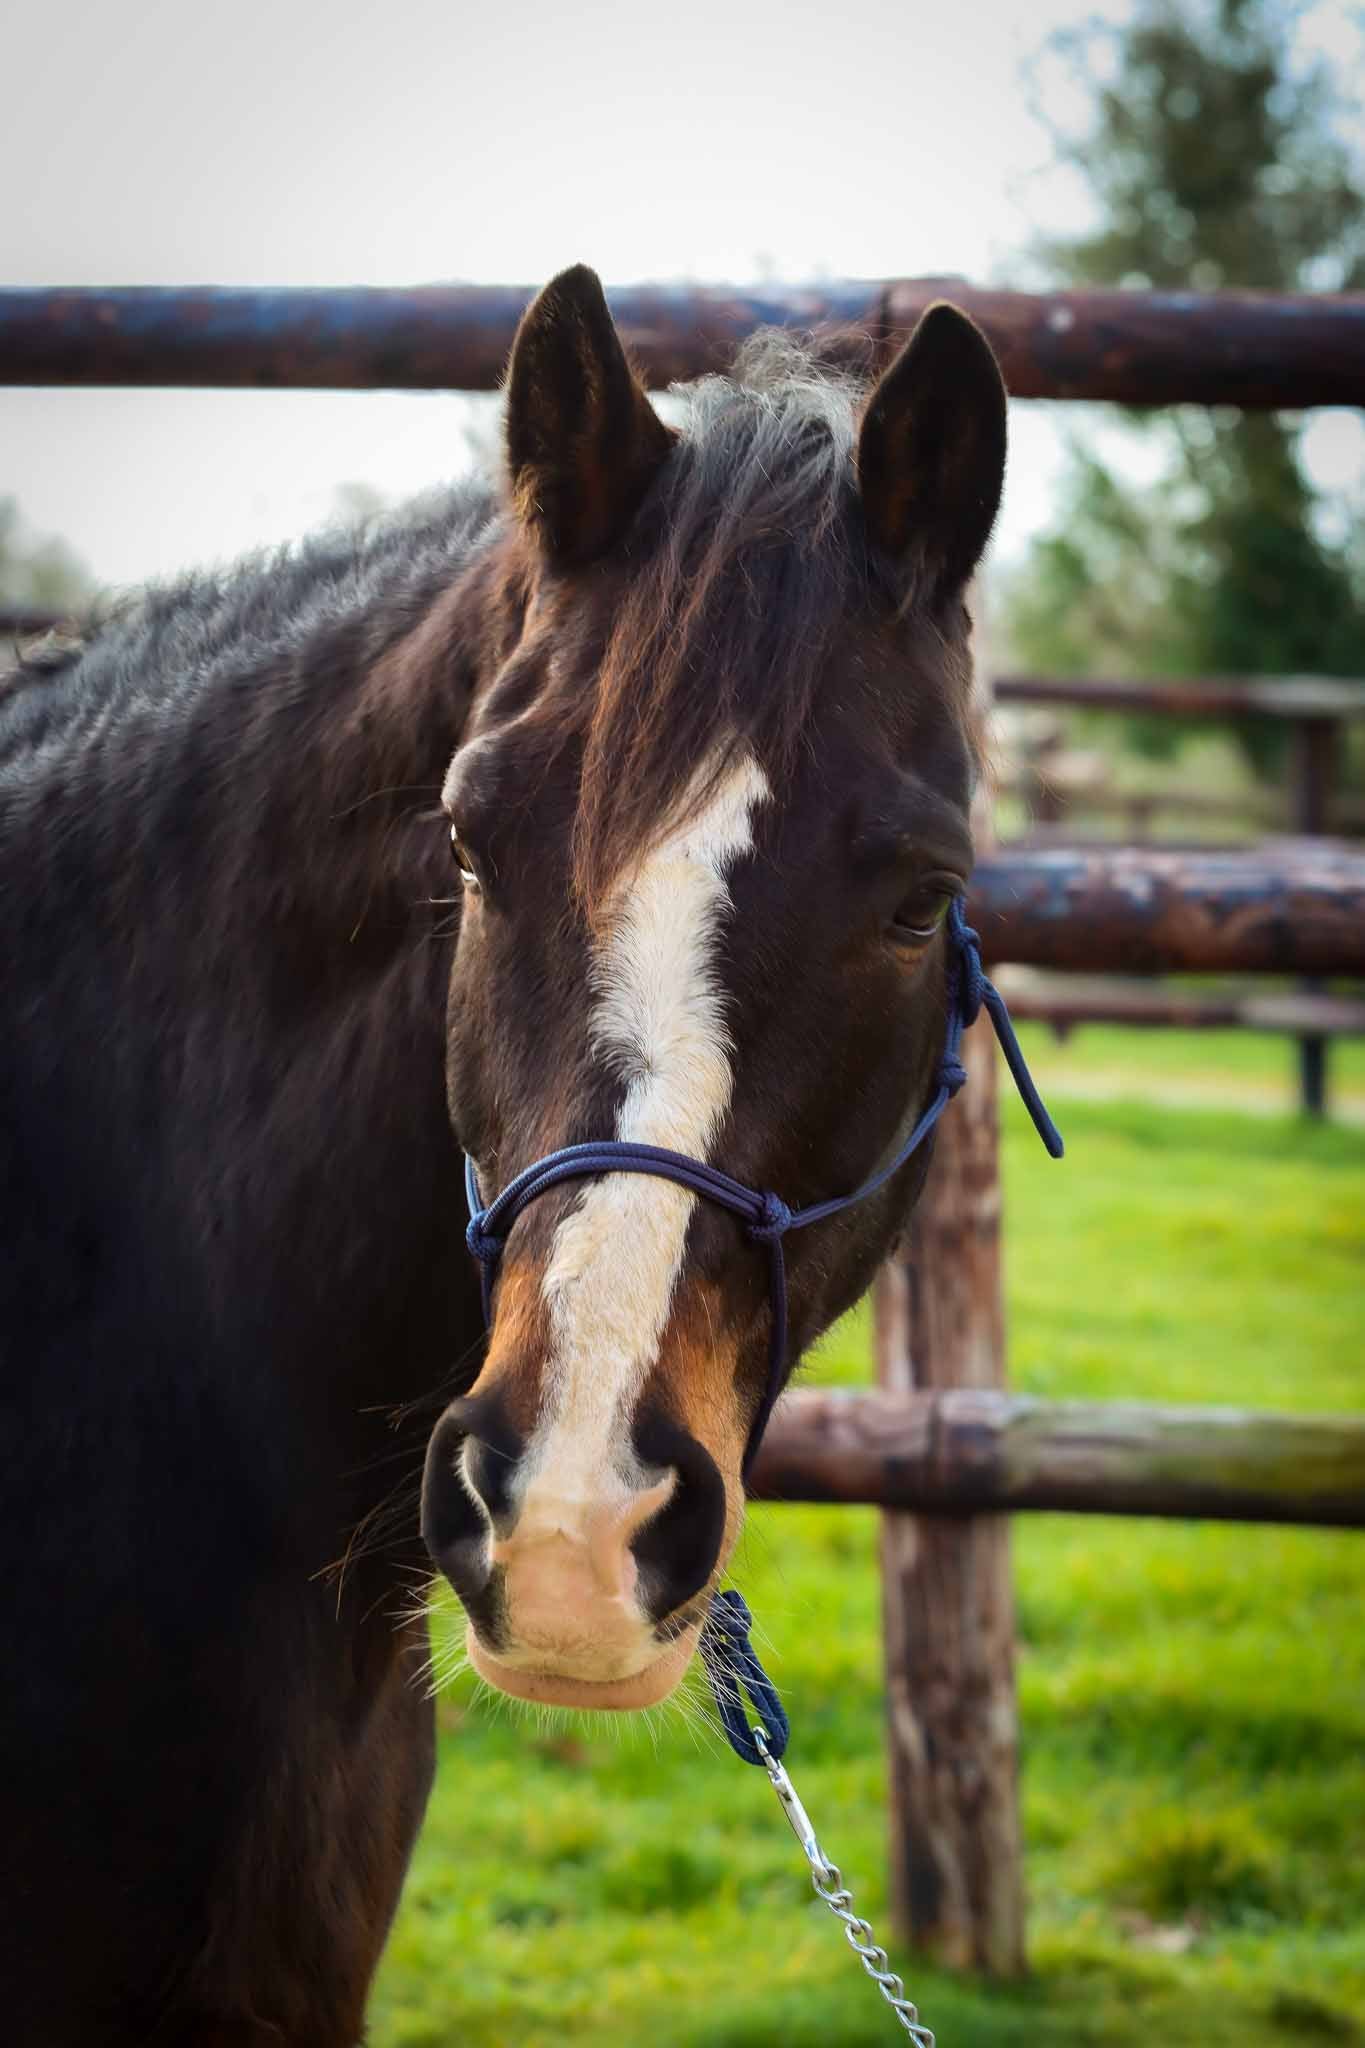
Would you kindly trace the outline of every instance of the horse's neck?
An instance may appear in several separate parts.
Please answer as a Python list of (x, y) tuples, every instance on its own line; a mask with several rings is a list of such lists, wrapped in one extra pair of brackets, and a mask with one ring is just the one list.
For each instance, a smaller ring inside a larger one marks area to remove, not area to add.
[[(421, 1572), (427, 1564), (417, 1539), (416, 1487), (430, 1425), (457, 1387), (452, 1374), (473, 1377), (484, 1334), (477, 1276), (464, 1248), (464, 1185), (444, 1095), (445, 1013), (459, 905), (439, 791), (464, 723), (483, 625), (479, 590), (455, 586), (442, 594), (417, 625), (325, 707), (315, 755), (300, 771), (316, 775), (311, 825), (289, 851), (300, 882), (282, 906), (273, 944), (286, 998), (306, 1006), (303, 1030), (280, 1033), (281, 1089), (302, 1105), (299, 1136), (278, 1159), (297, 1189), (284, 1195), (279, 1222), (319, 1295), (319, 1350), (311, 1364), (335, 1440), (353, 1444), (360, 1462), (345, 1474), (346, 1512), (357, 1538), (338, 1543), (342, 1584), (362, 1609), (394, 1568)], [(390, 1413), (405, 1415), (395, 1436)]]
[[(406, 635), (382, 633), (380, 621), (354, 621), (330, 648), (172, 702), (173, 715), (129, 729), (120, 799), (84, 809), (87, 846), (74, 841), (49, 909), (71, 991), (51, 1114), (73, 1156), (72, 1194), (90, 1204), (95, 1234), (127, 1238), (147, 1298), (184, 1302), (181, 1331), (158, 1312), (147, 1327), (147, 1371), (196, 1384), (215, 1407), (235, 1375), (236, 1425), (260, 1436), (277, 1410), (284, 1428), (257, 1455), (265, 1490), (283, 1497), (294, 1483), (287, 1465), (307, 1440), (318, 1474), (386, 1451), (384, 1409), (431, 1395), (480, 1333), (476, 1284), (464, 1251), (460, 1170), (444, 1100), (444, 1024), (453, 924), (451, 872), (438, 792), (466, 712), (460, 635), (478, 624), (448, 590)], [(439, 613), (452, 660), (432, 664), (417, 643)], [(392, 1482), (380, 1464), (348, 1491), (362, 1510)]]
[[(334, 1282), (348, 1325), (372, 1318), (358, 1353), (361, 1378), (373, 1368), (372, 1396), (410, 1398), (423, 1392), (432, 1315), (443, 1328), (461, 1296), (467, 1312), (476, 1295), (463, 1253), (458, 1164), (444, 1097), (445, 1010), (459, 906), (438, 792), (469, 708), (470, 653), (480, 631), (478, 595), (454, 586), (374, 662), (341, 681), (321, 682), (317, 704), (265, 750), (264, 782), (278, 788), (280, 745), (290, 757), (286, 775), (305, 790), (281, 805), (281, 844), (264, 849), (269, 871), (258, 991), (277, 1019), (267, 1054), (289, 1099), (300, 1103), (301, 1143), (289, 1154), (303, 1212), (337, 1218)], [(429, 1261), (457, 1274), (459, 1286), (430, 1276)], [(455, 1353), (446, 1347), (438, 1364), (445, 1371)]]

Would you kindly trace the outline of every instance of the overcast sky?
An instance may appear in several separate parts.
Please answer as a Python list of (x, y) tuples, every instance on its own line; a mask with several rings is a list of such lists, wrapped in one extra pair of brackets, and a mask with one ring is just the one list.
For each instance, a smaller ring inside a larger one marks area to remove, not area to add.
[[(1032, 229), (1073, 227), (1086, 217), (1084, 195), (1049, 163), (1020, 73), (1053, 25), (1078, 18), (1077, 0), (994, 5), (988, 0), (696, 0), (666, 9), (578, 0), (542, 5), (395, 0), (349, 9), (327, 0), (233, 0), (233, 5), (22, 0), (6, 12), (6, 100), (0, 124), (0, 284), (538, 282), (573, 260), (591, 261), (608, 280), (962, 274), (983, 281), (1014, 275)], [(329, 513), (338, 485), (362, 479), (393, 497), (428, 485), (463, 463), (468, 401), (435, 395), (0, 391), (0, 493), (16, 494), (32, 528), (64, 534), (102, 581), (113, 586), (300, 532)], [(1047, 407), (1016, 405), (1004, 537), (1007, 548), (1047, 515), (1057, 453)], [(1360, 8), (1351, 0), (1320, 0), (1309, 15), (1312, 41), (1343, 65), (1361, 58)], [(1339, 426), (1325, 441), (1327, 473), (1361, 462)], [(1056, 72), (1045, 80), (1052, 112), (1072, 112)], [(1100, 0), (1095, 12), (1122, 17), (1127, 0)]]

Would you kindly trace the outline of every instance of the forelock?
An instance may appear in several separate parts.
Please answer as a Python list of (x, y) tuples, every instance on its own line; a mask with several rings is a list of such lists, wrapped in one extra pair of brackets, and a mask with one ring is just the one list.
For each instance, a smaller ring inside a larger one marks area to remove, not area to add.
[(746, 342), (730, 375), (708, 377), (682, 391), (681, 436), (632, 535), (632, 556), (640, 562), (619, 607), (588, 716), (574, 864), (576, 890), (590, 912), (602, 902), (616, 876), (689, 806), (703, 804), (744, 745), (780, 772), (800, 742), (836, 634), (868, 592), (871, 575), (854, 484), (853, 458), (860, 384), (783, 334), (764, 332)]

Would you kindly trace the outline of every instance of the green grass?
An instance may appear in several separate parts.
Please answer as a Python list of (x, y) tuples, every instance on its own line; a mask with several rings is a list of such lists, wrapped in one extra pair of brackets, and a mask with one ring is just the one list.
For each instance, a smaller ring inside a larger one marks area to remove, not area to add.
[[(1099, 2045), (1365, 2042), (1365, 1537), (1342, 1533), (1020, 1516), (1014, 1527), (1032, 1978), (992, 1991), (899, 1959), (942, 2048)], [(559, 2040), (647, 2048), (855, 2048), (896, 2038), (827, 1915), (805, 1890), (798, 1853), (767, 1786), (680, 1712), (626, 1730), (538, 1723), (473, 1701), (464, 1680), (441, 1700), (441, 1776), (376, 1994), (373, 2048), (541, 2048)], [(1013, 1380), (1031, 1391), (1357, 1411), (1365, 1406), (1365, 1135), (1266, 1117), (1066, 1101), (1067, 1164), (1052, 1165), (1009, 1105), (1005, 1153)], [(768, 1658), (794, 1713), (793, 1775), (873, 1921), (885, 1923), (884, 1775), (874, 1514), (867, 1510), (755, 1510), (734, 1572), (760, 1617)], [(812, 1376), (854, 1383), (866, 1376), (866, 1330), (856, 1317), (823, 1346)], [(1105, 1059), (1141, 1076), (1147, 1047), (1164, 1056), (1171, 1040), (1106, 1033)], [(1258, 1047), (1266, 1073), (1277, 1048), (1238, 1038), (1238, 1058)]]

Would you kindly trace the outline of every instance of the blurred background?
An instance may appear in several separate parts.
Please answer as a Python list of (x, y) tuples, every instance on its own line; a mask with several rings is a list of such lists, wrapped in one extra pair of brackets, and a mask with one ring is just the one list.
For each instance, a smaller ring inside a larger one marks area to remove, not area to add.
[[(243, 0), (229, 13), (148, 0), (133, 14), (81, 1), (7, 16), (0, 285), (536, 282), (581, 259), (612, 283), (962, 276), (976, 285), (1365, 290), (1365, 9), (1342, 0), (1126, 0), (939, 8), (704, 0), (683, 12), (391, 2), (348, 15), (310, 0)], [(1023, 2043), (1365, 2041), (1365, 1553), (1355, 1532), (1029, 1516), (1013, 1525), (1031, 1977), (995, 1988), (901, 1956), (943, 2048)], [(1365, 835), (1365, 424), (1356, 412), (1136, 411), (1014, 403), (1010, 476), (983, 604), (1001, 737), (997, 832), (1005, 840), (1239, 845), (1287, 834)], [(1015, 974), (1008, 985), (1036, 1072), (1070, 1140), (1065, 1170), (1044, 1164), (1011, 1101), (1003, 1110), (1011, 1385), (1038, 1394), (1365, 1413), (1365, 989)], [(440, 1699), (444, 1770), (377, 1997), (374, 2045), (865, 2043), (890, 2034), (808, 1893), (767, 1794), (722, 1753), (695, 1700), (644, 1731), (500, 1720), (457, 1684)], [(497, 451), (496, 400), (468, 394), (0, 389), (0, 615), (42, 615), (384, 508)], [(886, 1797), (876, 1515), (869, 1509), (759, 1510), (738, 1566), (797, 1721), (808, 1802), (874, 1920), (886, 1907)], [(851, 1384), (871, 1375), (865, 1316), (830, 1337), (810, 1375)], [(1186, 678), (1248, 684), (1217, 716), (1180, 701)]]

